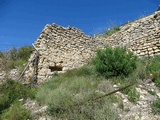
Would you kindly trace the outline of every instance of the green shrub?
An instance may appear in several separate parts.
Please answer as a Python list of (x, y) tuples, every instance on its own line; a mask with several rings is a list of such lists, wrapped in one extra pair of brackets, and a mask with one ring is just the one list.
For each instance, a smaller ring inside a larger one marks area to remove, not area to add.
[(27, 120), (27, 119), (31, 120), (30, 113), (30, 111), (22, 107), (23, 106), (19, 103), (17, 103), (12, 105), (11, 105), (9, 109), (4, 112), (0, 117), (0, 119), (5, 120)]
[(152, 74), (153, 80), (154, 81), (156, 85), (160, 87), (160, 55), (159, 55), (157, 56), (156, 56), (152, 58), (149, 59), (148, 62), (147, 68), (148, 74)]
[(33, 98), (34, 98), (34, 96), (35, 92), (29, 88), (28, 88), (17, 82), (12, 80), (7, 80), (6, 83), (5, 83), (1, 85), (0, 86), (0, 113), (1, 115), (2, 111), (10, 107), (10, 105), (18, 99), (22, 99), (20, 98), (27, 99), (28, 97)]
[(152, 108), (152, 112), (155, 114), (160, 114), (160, 98), (157, 99), (157, 100), (153, 102), (151, 106)]
[(97, 72), (104, 76), (108, 78), (108, 77), (127, 76), (133, 72), (133, 71), (136, 67), (136, 59), (137, 57), (133, 55), (133, 53), (128, 51), (128, 53), (125, 48), (116, 47), (116, 48), (107, 47), (103, 50), (98, 50), (97, 53), (96, 57), (93, 60), (93, 64), (95, 65), (96, 69)]
[(0, 97), (0, 115), (3, 111), (4, 110), (10, 107), (11, 101), (9, 97), (10, 96), (6, 96), (2, 95)]

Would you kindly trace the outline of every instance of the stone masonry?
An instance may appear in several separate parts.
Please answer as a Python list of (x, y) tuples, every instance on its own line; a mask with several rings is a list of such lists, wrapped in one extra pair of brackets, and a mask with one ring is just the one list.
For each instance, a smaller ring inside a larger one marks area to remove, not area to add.
[[(39, 54), (38, 73), (37, 80), (38, 78), (38, 83), (41, 83), (48, 78), (52, 77), (52, 76), (55, 72), (62, 73), (70, 69), (72, 69), (80, 67), (89, 62), (90, 58), (92, 58), (95, 54), (96, 49), (101, 47), (104, 46), (104, 41), (103, 43), (101, 39), (95, 39), (85, 35), (82, 31), (76, 28), (67, 27), (67, 28), (62, 27), (55, 24), (51, 24), (53, 25), (46, 25), (40, 36), (34, 44)], [(31, 80), (33, 72), (33, 64), (30, 64), (29, 67), (28, 71), (26, 71), (25, 76), (25, 78), (27, 82)], [(33, 57), (35, 53), (31, 54), (31, 58)]]
[(107, 38), (108, 42), (108, 45), (113, 46), (122, 46), (127, 48), (132, 51), (137, 55), (142, 57), (145, 56), (152, 56), (160, 53), (160, 11), (158, 11), (151, 15), (140, 19), (122, 26), (120, 31)]
[[(160, 10), (151, 15), (126, 24), (126, 25), (122, 26), (120, 31), (106, 38), (98, 37), (91, 37), (87, 36), (80, 30), (76, 28), (67, 27), (67, 28), (62, 27), (55, 24), (50, 25), (46, 25), (42, 32), (37, 40), (34, 44), (39, 54), (39, 59), (37, 71), (37, 83), (39, 84), (52, 77), (55, 72), (62, 73), (70, 69), (76, 68), (80, 67), (89, 62), (92, 57), (95, 56), (95, 52), (97, 48), (103, 48), (106, 46), (110, 46), (114, 47), (119, 46), (125, 47), (133, 52), (137, 55), (142, 57), (145, 56), (152, 56), (160, 53)], [(33, 68), (33, 64), (29, 64), (29, 68), (25, 73), (24, 82), (28, 82), (32, 79), (34, 69)], [(32, 53), (30, 60), (31, 60), (35, 53)]]

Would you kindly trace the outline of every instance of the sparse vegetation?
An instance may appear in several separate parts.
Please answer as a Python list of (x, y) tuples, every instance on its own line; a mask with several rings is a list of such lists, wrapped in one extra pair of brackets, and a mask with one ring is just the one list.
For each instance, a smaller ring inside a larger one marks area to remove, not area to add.
[(116, 84), (120, 87), (118, 88), (122, 88), (133, 83), (134, 85), (135, 83), (135, 85), (125, 89), (121, 91), (123, 93), (127, 95), (128, 96), (128, 100), (131, 102), (135, 102), (139, 100), (140, 96), (138, 92), (137, 92), (135, 88), (137, 81), (136, 79), (138, 79), (137, 76), (129, 75), (131, 76), (129, 76), (125, 78), (117, 77), (112, 78), (108, 79), (113, 83), (111, 84)]
[(148, 75), (146, 68), (148, 63), (148, 59), (146, 58), (144, 59), (137, 59), (136, 64), (137, 67), (135, 71), (133, 71), (133, 73), (129, 76), (132, 77), (134, 79), (141, 80), (145, 80), (149, 77), (149, 73)]
[(109, 88), (107, 91), (100, 91), (96, 92), (97, 89), (98, 91), (98, 86), (104, 79), (103, 77), (103, 80), (96, 77), (95, 76), (96, 73), (93, 73), (93, 66), (85, 66), (78, 70), (73, 70), (69, 71), (64, 74), (51, 79), (51, 80), (41, 86), (39, 91), (37, 94), (36, 99), (40, 102), (49, 106), (49, 111), (50, 115), (52, 115), (53, 119), (64, 119), (62, 118), (71, 119), (81, 120), (84, 119), (91, 119), (95, 120), (110, 119), (114, 120), (118, 119), (118, 115), (117, 114), (112, 106), (112, 101), (118, 101), (117, 99), (119, 98), (115, 97), (109, 97), (100, 99), (96, 101), (94, 101), (90, 100), (93, 99), (98, 96), (102, 95), (106, 92), (109, 92)]
[(115, 26), (117, 27), (108, 28), (105, 32), (97, 34), (96, 36), (103, 37), (105, 38), (110, 36), (119, 31), (120, 31), (121, 28), (119, 26)]
[(18, 49), (16, 48), (15, 47), (10, 50), (6, 52), (0, 52), (0, 59), (1, 69), (7, 71), (14, 68), (18, 68), (18, 69), (22, 70), (24, 66), (23, 66), (27, 61), (30, 56), (31, 53), (33, 49), (31, 46), (25, 46)]
[(155, 57), (148, 59), (147, 72), (152, 75), (152, 78), (155, 83), (159, 88), (160, 86), (160, 56), (155, 56)]
[(155, 114), (160, 114), (160, 98), (157, 99), (157, 100), (153, 102), (151, 106), (152, 108), (152, 112)]
[(115, 33), (119, 31), (120, 31), (120, 27), (116, 26), (118, 27), (114, 27), (110, 29), (106, 30), (106, 35), (109, 36), (110, 36)]
[(128, 95), (128, 100), (131, 102), (137, 102), (135, 101), (139, 100), (140, 95), (138, 94), (135, 88), (136, 87), (132, 87), (128, 88), (122, 91), (122, 93), (126, 93), (124, 94)]
[(30, 56), (32, 51), (33, 51), (33, 47), (29, 46), (23, 46), (25, 47), (21, 47), (20, 50), (19, 48), (17, 53), (18, 59), (23, 59), (21, 60), (27, 61)]
[[(147, 60), (147, 65), (146, 70), (147, 74), (150, 74), (150, 76), (154, 82), (155, 82), (156, 86), (160, 87), (160, 55), (152, 57)], [(152, 108), (152, 112), (155, 114), (159, 114), (160, 112), (160, 98), (159, 98), (153, 102), (151, 106)], [(150, 91), (150, 93), (155, 95), (156, 93), (154, 91)]]

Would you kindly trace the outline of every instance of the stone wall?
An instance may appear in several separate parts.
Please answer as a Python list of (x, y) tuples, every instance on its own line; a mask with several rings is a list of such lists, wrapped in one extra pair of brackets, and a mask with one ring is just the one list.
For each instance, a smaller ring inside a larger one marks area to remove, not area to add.
[[(115, 47), (118, 46), (122, 46), (132, 51), (139, 56), (152, 56), (160, 53), (160, 11), (148, 16), (122, 26), (120, 31), (106, 38), (98, 37), (91, 37), (87, 36), (80, 30), (76, 28), (67, 27), (67, 28), (62, 27), (55, 24), (50, 25), (46, 25), (42, 32), (37, 40), (34, 44), (39, 54), (39, 59), (37, 71), (37, 83), (39, 84), (43, 82), (47, 79), (51, 77), (55, 72), (62, 73), (67, 70), (80, 67), (87, 63), (95, 54), (96, 49), (105, 47), (107, 45)], [(33, 76), (33, 64), (30, 64), (28, 69), (25, 74), (25, 82), (30, 81)], [(35, 53), (33, 53), (31, 58), (33, 57)]]
[(142, 18), (133, 22), (129, 23), (122, 27), (120, 31), (107, 38), (108, 44), (112, 46), (123, 46), (134, 52), (136, 55), (141, 56), (152, 56), (160, 53), (160, 11), (158, 11), (153, 14), (149, 16)]
[[(53, 25), (46, 25), (36, 42), (35, 41), (34, 45), (37, 50), (39, 54), (38, 73), (38, 83), (39, 83), (43, 82), (46, 78), (50, 78), (55, 72), (62, 73), (70, 69), (76, 68), (80, 67), (89, 62), (90, 58), (92, 58), (95, 54), (95, 50), (104, 46), (104, 42), (102, 42), (102, 39), (95, 39), (85, 35), (82, 31), (76, 28), (67, 27), (67, 28), (62, 27), (55, 24), (51, 24)], [(25, 74), (27, 79), (25, 80), (28, 81), (32, 78), (33, 68), (33, 64), (30, 64), (29, 69)]]

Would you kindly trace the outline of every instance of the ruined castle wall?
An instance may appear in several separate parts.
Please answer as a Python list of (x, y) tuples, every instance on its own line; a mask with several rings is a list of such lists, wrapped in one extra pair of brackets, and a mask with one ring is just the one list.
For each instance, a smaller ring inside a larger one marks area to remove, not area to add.
[[(134, 52), (136, 55), (141, 56), (152, 56), (158, 54), (160, 54), (160, 11), (151, 15), (127, 24), (122, 27), (120, 31), (106, 38), (96, 37), (92, 37), (87, 36), (80, 30), (76, 28), (69, 28), (71, 27), (66, 28), (59, 26), (55, 24), (50, 25), (46, 25), (42, 32), (37, 40), (34, 44), (39, 54), (39, 59), (37, 75), (37, 80), (38, 84), (42, 83), (43, 82), (47, 79), (51, 77), (56, 72), (60, 72), (58, 73), (64, 72), (67, 70), (80, 67), (87, 63), (95, 54), (96, 49), (98, 48), (102, 48), (108, 45), (114, 47), (118, 46), (125, 47), (130, 50)], [(28, 69), (25, 74), (26, 78), (25, 81), (29, 81), (32, 79), (34, 69), (33, 68), (33, 64), (30, 64)], [(34, 55), (33, 53), (32, 56)]]
[[(92, 58), (95, 54), (96, 49), (102, 46), (104, 46), (102, 41), (97, 39), (97, 40), (85, 35), (82, 31), (76, 28), (69, 28), (71, 27), (65, 28), (54, 24), (50, 25), (46, 25), (36, 42), (34, 44), (39, 54), (38, 73), (38, 83), (39, 83), (43, 82), (46, 78), (50, 78), (55, 72), (62, 73), (66, 71), (67, 70), (80, 67), (89, 62), (90, 58)], [(26, 71), (28, 79), (31, 79), (30, 74), (33, 73), (33, 65), (31, 64), (28, 71)]]
[(123, 46), (129, 49), (139, 56), (152, 56), (160, 53), (160, 10), (158, 13), (158, 11), (153, 14), (149, 16), (142, 18), (133, 22), (129, 23), (122, 27), (120, 31), (107, 38), (107, 40), (111, 46)]

